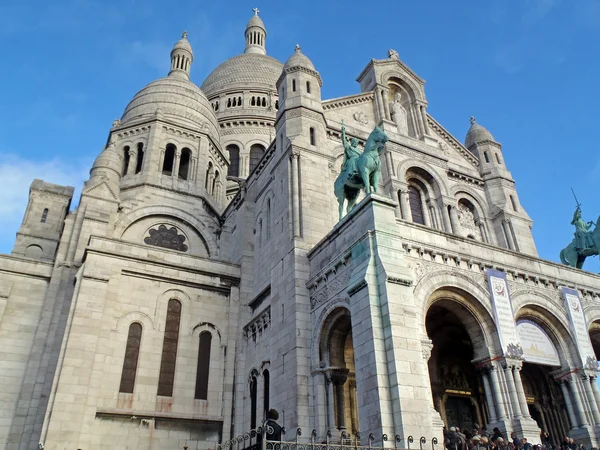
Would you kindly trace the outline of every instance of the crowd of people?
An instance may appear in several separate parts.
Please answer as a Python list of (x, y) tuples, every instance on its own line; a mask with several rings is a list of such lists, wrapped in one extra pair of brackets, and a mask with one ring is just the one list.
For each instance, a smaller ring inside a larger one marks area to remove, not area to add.
[[(552, 438), (548, 432), (542, 431), (540, 435), (539, 443), (531, 443), (524, 437), (519, 437), (514, 431), (511, 435), (509, 440), (498, 428), (494, 428), (491, 433), (484, 427), (480, 427), (475, 424), (472, 430), (466, 429), (461, 429), (453, 426), (448, 429), (444, 427), (444, 445), (447, 450), (476, 450), (480, 449), (507, 450), (588, 450), (582, 443), (577, 441), (572, 438), (565, 436), (561, 442), (557, 443)], [(599, 449), (593, 448), (589, 450), (597, 450)]]

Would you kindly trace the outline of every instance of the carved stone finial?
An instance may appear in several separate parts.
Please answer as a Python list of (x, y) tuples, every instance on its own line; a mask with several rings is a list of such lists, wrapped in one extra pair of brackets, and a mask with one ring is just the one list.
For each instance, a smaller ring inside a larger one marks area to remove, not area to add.
[(113, 129), (114, 127), (118, 127), (120, 124), (120, 120), (118, 119), (114, 119), (112, 125)]
[(258, 15), (260, 11), (256, 6), (254, 9), (253, 7), (253, 11), (255, 15), (255, 16), (259, 16)]
[(301, 50), (300, 45), (298, 44), (296, 44), (295, 49), (296, 52), (300, 52)]
[(470, 116), (470, 121), (471, 125), (475, 124), (476, 121), (474, 116)]
[(389, 49), (388, 52), (388, 57), (391, 59), (399, 59), (399, 55), (397, 51), (393, 49)]
[(187, 39), (188, 34), (187, 31), (184, 30), (182, 34), (182, 38), (185, 39)]

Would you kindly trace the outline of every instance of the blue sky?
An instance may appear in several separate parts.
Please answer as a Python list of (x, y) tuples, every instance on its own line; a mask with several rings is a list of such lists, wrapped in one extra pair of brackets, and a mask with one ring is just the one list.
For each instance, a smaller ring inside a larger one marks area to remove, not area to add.
[[(0, 116), (0, 178), (4, 187), (0, 193), (0, 252), (10, 252), (27, 200), (28, 186), (34, 177), (79, 187), (106, 140), (113, 119), (119, 118), (130, 98), (147, 83), (167, 73), (171, 46), (186, 29), (195, 54), (191, 77), (198, 85), (220, 62), (243, 51), (245, 25), (257, 5), (267, 26), (267, 53), (284, 62), (298, 42), (322, 75), (324, 99), (359, 92), (355, 79), (371, 58), (385, 58), (388, 48), (395, 48), (403, 61), (425, 80), (430, 113), (462, 142), (472, 114), (503, 144), (505, 160), (517, 183), (520, 200), (534, 221), (534, 233), (540, 256), (557, 262), (559, 250), (571, 241), (573, 230), (570, 221), (575, 207), (570, 188), (574, 188), (581, 201), (585, 220), (594, 220), (599, 214), (600, 145), (595, 135), (598, 119), (600, 65), (598, 54), (600, 35), (600, 0), (408, 1), (395, 0), (370, 3), (351, 1), (210, 1), (68, 0), (45, 2), (34, 0), (3, 0), (0, 4), (0, 57), (2, 61)], [(600, 272), (598, 257), (585, 263), (588, 270)]]

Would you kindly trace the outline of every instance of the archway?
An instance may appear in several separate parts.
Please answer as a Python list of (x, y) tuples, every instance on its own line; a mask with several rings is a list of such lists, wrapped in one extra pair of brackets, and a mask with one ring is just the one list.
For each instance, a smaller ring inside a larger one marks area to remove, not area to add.
[(319, 344), (319, 355), (322, 367), (324, 368), (327, 388), (327, 421), (329, 429), (345, 430), (353, 434), (359, 431), (354, 352), (352, 333), (352, 326), (350, 313), (345, 307), (339, 307), (332, 311), (325, 321), (322, 329)]
[(594, 321), (590, 326), (589, 330), (589, 334), (593, 349), (597, 360), (600, 361), (600, 321)]
[(455, 426), (464, 429), (473, 430), (475, 424), (486, 424), (490, 421), (486, 410), (485, 395), (480, 377), (473, 362), (483, 352), (487, 352), (484, 333), (476, 317), (466, 307), (442, 294), (428, 309), (425, 322), (427, 333), (433, 344), (432, 353), (428, 363), (434, 406), (447, 427)]

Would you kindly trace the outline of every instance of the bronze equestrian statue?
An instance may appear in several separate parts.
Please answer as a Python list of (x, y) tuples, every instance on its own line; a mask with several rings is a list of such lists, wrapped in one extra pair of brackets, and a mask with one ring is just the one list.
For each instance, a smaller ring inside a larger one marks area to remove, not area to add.
[[(584, 262), (587, 257), (600, 254), (600, 216), (595, 224), (592, 222), (585, 222), (581, 217), (581, 209), (578, 203), (571, 224), (575, 226), (576, 230), (574, 239), (569, 245), (560, 252), (560, 258), (562, 263), (580, 269), (583, 267)], [(593, 231), (590, 227), (594, 227)]]

